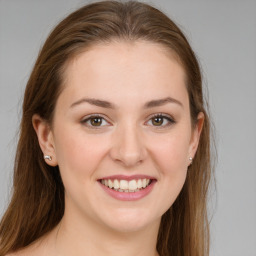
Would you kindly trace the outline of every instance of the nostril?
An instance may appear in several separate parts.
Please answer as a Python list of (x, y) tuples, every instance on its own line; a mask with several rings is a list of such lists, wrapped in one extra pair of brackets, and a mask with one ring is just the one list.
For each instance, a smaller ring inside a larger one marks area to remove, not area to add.
[(118, 163), (120, 163), (124, 166), (128, 167), (129, 166), (134, 166), (142, 163), (146, 157), (146, 151), (144, 143), (142, 140), (142, 136), (139, 136), (138, 131), (139, 133), (137, 125), (136, 127), (129, 125), (124, 126), (126, 127), (119, 128), (120, 130), (115, 134), (113, 138), (113, 142), (111, 150), (111, 156), (114, 161)]
[(132, 166), (136, 166), (142, 163), (144, 159), (143, 158), (142, 154), (139, 152), (134, 152), (130, 153), (124, 152), (116, 152), (114, 155), (112, 152), (112, 159), (116, 162), (122, 164), (124, 166), (128, 167)]

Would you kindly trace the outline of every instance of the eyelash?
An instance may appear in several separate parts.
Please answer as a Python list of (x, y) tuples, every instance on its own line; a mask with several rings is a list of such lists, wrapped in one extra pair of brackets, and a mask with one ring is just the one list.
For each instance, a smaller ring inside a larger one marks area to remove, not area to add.
[(86, 117), (86, 118), (81, 121), (81, 123), (85, 125), (90, 128), (94, 129), (98, 129), (103, 126), (100, 125), (99, 127), (91, 125), (92, 124), (88, 124), (89, 121), (94, 119), (98, 119), (96, 118), (103, 120), (105, 120), (105, 121), (105, 122), (109, 123), (110, 122), (106, 121), (106, 118), (105, 119), (102, 115), (98, 114), (93, 114)]
[[(158, 125), (160, 126), (155, 125), (151, 125), (154, 127), (158, 129), (159, 129), (163, 128), (168, 127), (176, 123), (176, 122), (173, 118), (168, 115), (160, 113), (158, 113), (149, 117), (149, 119), (146, 123), (150, 122), (150, 121), (152, 122), (154, 118), (162, 118), (162, 119), (167, 121), (168, 123), (164, 125)], [(98, 129), (102, 127), (102, 125), (98, 126), (99, 127), (91, 125), (93, 124), (88, 124), (88, 122), (98, 118), (99, 119), (103, 120), (107, 123), (109, 123), (104, 116), (103, 116), (99, 114), (93, 114), (89, 116), (88, 116), (80, 122), (84, 125), (85, 125), (90, 128), (94, 129)], [(110, 126), (108, 125), (103, 125), (106, 126)]]
[(170, 116), (162, 113), (158, 113), (153, 115), (152, 115), (147, 122), (148, 123), (149, 121), (153, 122), (151, 121), (155, 118), (162, 118), (163, 120), (167, 120), (167, 124), (158, 126), (152, 125), (153, 126), (159, 129), (168, 127), (176, 123), (176, 121)]

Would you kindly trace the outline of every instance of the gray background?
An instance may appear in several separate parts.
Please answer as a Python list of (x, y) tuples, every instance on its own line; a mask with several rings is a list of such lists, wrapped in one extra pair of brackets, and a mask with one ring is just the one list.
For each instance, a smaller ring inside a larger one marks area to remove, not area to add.
[[(211, 256), (256, 256), (256, 92), (256, 1), (244, 0), (225, 0), (221, 1), (199, 0), (156, 0), (151, 2), (169, 15), (180, 25), (190, 41), (199, 58), (204, 71), (205, 83), (209, 89), (209, 99), (212, 114), (216, 128), (216, 137), (218, 153), (218, 162), (216, 170), (217, 192), (213, 198), (210, 207), (212, 211), (212, 220), (211, 224), (212, 242)], [(21, 110), (22, 97), (27, 80), (39, 50), (50, 30), (67, 14), (89, 1), (65, 0), (0, 0), (0, 216), (2, 215), (7, 204), (11, 182), (13, 161)]]

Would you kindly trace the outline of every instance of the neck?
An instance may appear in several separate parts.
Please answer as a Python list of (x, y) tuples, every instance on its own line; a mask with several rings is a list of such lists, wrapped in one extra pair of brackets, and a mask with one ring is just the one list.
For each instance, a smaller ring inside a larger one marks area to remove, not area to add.
[(157, 236), (160, 223), (160, 219), (140, 230), (123, 232), (117, 231), (93, 221), (83, 218), (83, 222), (81, 219), (72, 217), (72, 218), (65, 213), (63, 219), (55, 230), (55, 239), (54, 246), (56, 250), (56, 254), (64, 256), (69, 255), (83, 256), (87, 255), (124, 256), (154, 256), (158, 255), (156, 251)]

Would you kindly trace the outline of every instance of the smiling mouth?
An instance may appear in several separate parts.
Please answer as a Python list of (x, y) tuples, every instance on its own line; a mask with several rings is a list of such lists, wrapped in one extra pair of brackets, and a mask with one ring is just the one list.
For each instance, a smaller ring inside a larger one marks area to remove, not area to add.
[(120, 192), (128, 193), (137, 192), (142, 190), (149, 186), (152, 182), (152, 180), (151, 179), (143, 178), (145, 179), (140, 179), (126, 180), (120, 179), (122, 180), (114, 179), (115, 180), (109, 179), (103, 179), (99, 180), (103, 185), (113, 190)]

